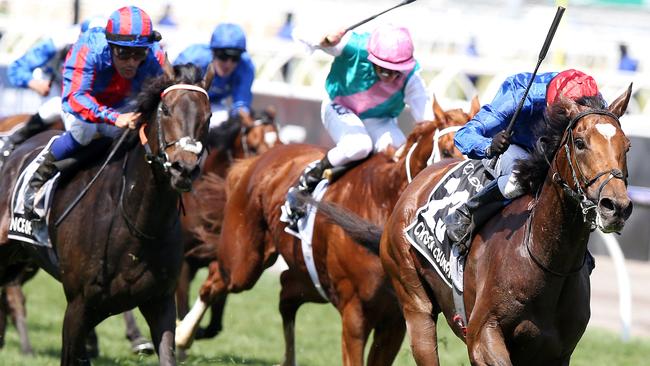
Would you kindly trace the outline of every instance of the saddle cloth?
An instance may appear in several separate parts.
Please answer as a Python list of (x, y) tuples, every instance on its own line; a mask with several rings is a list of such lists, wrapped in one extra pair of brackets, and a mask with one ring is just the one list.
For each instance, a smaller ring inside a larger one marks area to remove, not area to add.
[(460, 163), (449, 171), (436, 185), (431, 192), (425, 204), (417, 210), (414, 221), (409, 224), (404, 230), (404, 234), (411, 245), (422, 254), (433, 267), (441, 278), (450, 288), (453, 284), (455, 288), (462, 292), (463, 288), (463, 269), (465, 257), (459, 255), (457, 248), (452, 249), (452, 244), (446, 235), (446, 227), (443, 220), (448, 214), (453, 212), (475, 194), (483, 188), (492, 178), (480, 160), (467, 160)]
[(54, 190), (60, 176), (60, 172), (46, 183), (36, 194), (34, 207), (36, 214), (47, 219), (36, 221), (30, 221), (24, 217), (24, 195), (29, 183), (30, 179), (38, 167), (50, 145), (57, 136), (54, 136), (48, 143), (47, 147), (40, 152), (36, 158), (32, 160), (20, 174), (11, 197), (11, 219), (8, 236), (11, 239), (39, 246), (52, 247), (49, 237), (48, 230), (48, 223), (49, 209), (52, 201)]

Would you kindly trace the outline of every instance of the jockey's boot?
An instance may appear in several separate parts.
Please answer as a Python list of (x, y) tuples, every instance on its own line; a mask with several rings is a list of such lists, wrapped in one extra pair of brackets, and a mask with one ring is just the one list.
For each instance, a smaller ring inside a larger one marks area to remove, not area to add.
[(470, 237), (472, 230), (479, 227), (502, 208), (508, 201), (500, 191), (496, 179), (495, 179), (453, 212), (445, 217), (444, 222), (446, 226), (446, 233), (449, 238), (454, 244), (458, 246), (462, 254), (468, 247), (467, 242)]
[(41, 220), (40, 216), (34, 212), (34, 202), (36, 194), (47, 181), (56, 175), (59, 171), (55, 164), (56, 159), (49, 150), (43, 157), (43, 159), (28, 183), (28, 187), (25, 192), (24, 203), (24, 211), (25, 217), (29, 220)]
[(318, 184), (323, 178), (323, 175), (327, 169), (329, 169), (333, 167), (329, 161), (326, 153), (321, 161), (317, 162), (313, 167), (303, 173), (299, 180), (299, 189), (304, 193), (309, 194), (313, 193), (314, 190)]
[(4, 138), (4, 142), (0, 148), (0, 159), (5, 159), (9, 156), (16, 146), (22, 143), (30, 137), (46, 129), (46, 125), (39, 114), (40, 113), (34, 113), (24, 125), (10, 136)]

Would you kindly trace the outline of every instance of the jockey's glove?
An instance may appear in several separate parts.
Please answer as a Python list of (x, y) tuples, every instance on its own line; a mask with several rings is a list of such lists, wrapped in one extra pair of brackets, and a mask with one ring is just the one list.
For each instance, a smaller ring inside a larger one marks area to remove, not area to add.
[(497, 155), (501, 155), (502, 153), (506, 151), (510, 144), (508, 135), (506, 131), (502, 130), (493, 136), (491, 144), (488, 149), (487, 152), (488, 157), (493, 157)]

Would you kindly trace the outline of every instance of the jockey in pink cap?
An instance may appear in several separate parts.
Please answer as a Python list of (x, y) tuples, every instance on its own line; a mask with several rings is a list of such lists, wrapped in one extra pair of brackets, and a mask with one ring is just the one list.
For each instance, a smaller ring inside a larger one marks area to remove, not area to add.
[(397, 119), (407, 103), (414, 121), (432, 120), (431, 98), (419, 73), (419, 66), (413, 55), (414, 47), (409, 31), (403, 27), (384, 25), (374, 30), (371, 34), (348, 33), (341, 31), (325, 36), (316, 47), (335, 57), (325, 84), (328, 96), (322, 103), (321, 114), (323, 124), (336, 144), (319, 163), (305, 171), (298, 188), (311, 193), (322, 177), (323, 172), (328, 168), (342, 166), (367, 157), (371, 152), (386, 150), (389, 146), (398, 147), (406, 141), (405, 136), (398, 126)]

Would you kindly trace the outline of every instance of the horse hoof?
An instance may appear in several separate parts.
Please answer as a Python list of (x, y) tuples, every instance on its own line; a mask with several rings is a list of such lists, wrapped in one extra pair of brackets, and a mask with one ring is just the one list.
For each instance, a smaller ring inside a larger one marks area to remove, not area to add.
[(200, 328), (196, 331), (195, 338), (196, 340), (203, 339), (213, 338), (217, 336), (220, 332), (221, 328), (216, 329), (206, 328)]
[(140, 355), (150, 355), (154, 354), (155, 350), (154, 346), (151, 341), (143, 337), (140, 337), (135, 340), (131, 342), (131, 349), (133, 354)]
[(181, 348), (178, 348), (176, 352), (176, 357), (177, 361), (181, 362), (185, 361), (187, 357), (187, 353), (185, 349)]

